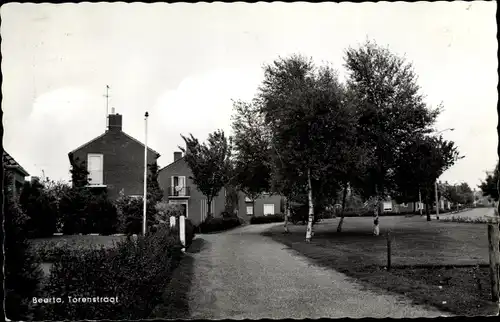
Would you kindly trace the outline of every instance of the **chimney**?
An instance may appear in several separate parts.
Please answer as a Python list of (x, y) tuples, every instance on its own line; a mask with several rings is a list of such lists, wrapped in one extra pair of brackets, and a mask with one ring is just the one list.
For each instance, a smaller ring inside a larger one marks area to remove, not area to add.
[(182, 152), (174, 152), (174, 162), (182, 158)]
[(108, 130), (111, 131), (122, 131), (122, 115), (118, 114), (111, 114), (107, 117), (109, 117), (108, 124)]

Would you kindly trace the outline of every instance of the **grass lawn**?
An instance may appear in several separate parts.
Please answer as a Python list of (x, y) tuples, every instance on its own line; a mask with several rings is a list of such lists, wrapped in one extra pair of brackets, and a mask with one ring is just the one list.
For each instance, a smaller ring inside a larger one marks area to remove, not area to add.
[[(419, 304), (427, 304), (458, 315), (488, 315), (497, 314), (498, 307), (490, 301), (490, 283), (488, 267), (452, 267), (463, 265), (488, 264), (487, 226), (483, 224), (470, 224), (435, 221), (427, 222), (425, 217), (416, 216), (412, 217), (380, 217), (380, 236), (376, 237), (372, 235), (373, 218), (345, 218), (342, 234), (335, 232), (339, 219), (329, 219), (315, 225), (315, 234), (310, 244), (305, 243), (305, 225), (289, 226), (290, 234), (284, 234), (281, 225), (272, 228), (264, 234), (285, 245), (324, 266), (335, 269), (356, 279), (370, 289), (389, 291), (405, 295)], [(390, 228), (392, 239), (392, 260), (393, 268), (389, 271), (383, 269), (387, 262), (387, 243), (385, 235)]]

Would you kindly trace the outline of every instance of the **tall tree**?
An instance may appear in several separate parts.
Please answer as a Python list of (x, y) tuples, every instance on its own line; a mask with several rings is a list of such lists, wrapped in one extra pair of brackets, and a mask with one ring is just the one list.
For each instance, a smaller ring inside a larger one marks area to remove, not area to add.
[(156, 205), (156, 203), (160, 202), (164, 199), (163, 198), (164, 193), (159, 184), (158, 179), (158, 173), (159, 169), (158, 165), (155, 161), (152, 165), (148, 165), (149, 171), (147, 181), (147, 188), (148, 200), (154, 204), (152, 205)]
[(458, 159), (462, 158), (459, 153), (457, 148), (453, 142), (445, 140), (441, 137), (417, 135), (403, 145), (398, 156), (397, 155), (394, 176), (394, 182), (396, 187), (393, 192), (395, 199), (400, 202), (408, 202), (418, 200), (419, 191), (426, 206), (427, 221), (431, 221), (430, 212), (430, 208), (435, 198), (435, 184), (442, 173), (451, 167)]
[(252, 103), (248, 103), (241, 101), (234, 101), (233, 106), (234, 110), (232, 126), (233, 131), (234, 163), (234, 180), (235, 186), (247, 196), (252, 202), (252, 207), (255, 208), (255, 200), (259, 198), (263, 193), (270, 191), (271, 169), (270, 139), (265, 121), (263, 116), (256, 105), (256, 100)]
[(499, 200), (499, 192), (498, 188), (499, 174), (499, 164), (497, 163), (496, 167), (492, 173), (487, 173), (486, 177), (484, 181), (481, 181), (481, 183), (478, 187), (482, 190), (484, 196), (488, 196), (497, 201)]
[(185, 142), (187, 148), (179, 147), (185, 154), (185, 159), (192, 172), (192, 176), (190, 177), (207, 199), (207, 218), (211, 218), (213, 214), (210, 211), (213, 199), (219, 194), (221, 190), (229, 181), (229, 176), (231, 169), (231, 143), (226, 137), (221, 129), (209, 134), (207, 143), (200, 143), (191, 133), (190, 137), (181, 136)]
[(367, 41), (358, 48), (350, 48), (345, 51), (345, 66), (348, 72), (347, 87), (352, 96), (352, 102), (355, 106), (359, 117), (357, 132), (361, 140), (365, 142), (369, 153), (372, 157), (367, 165), (367, 170), (362, 180), (358, 180), (358, 191), (363, 191), (364, 196), (376, 196), (376, 204), (374, 211), (374, 235), (379, 235), (379, 215), (383, 201), (394, 189), (393, 177), (396, 159), (404, 143), (416, 134), (431, 133), (431, 127), (439, 113), (439, 109), (428, 109), (420, 93), (416, 75), (409, 63), (372, 41)]
[(280, 58), (273, 63), (264, 67), (264, 80), (259, 92), (261, 111), (270, 130), (274, 147), (279, 153), (283, 162), (282, 168), (287, 170), (280, 172), (286, 177), (287, 181), (296, 180), (299, 187), (306, 187), (309, 210), (308, 222), (306, 233), (306, 242), (310, 241), (313, 234), (312, 228), (315, 211), (315, 207), (320, 205), (334, 194), (339, 185), (335, 178), (342, 155), (346, 148), (345, 141), (349, 136), (352, 125), (352, 114), (342, 103), (343, 91), (335, 71), (329, 66), (316, 67), (312, 60), (299, 55), (294, 55), (288, 58)]

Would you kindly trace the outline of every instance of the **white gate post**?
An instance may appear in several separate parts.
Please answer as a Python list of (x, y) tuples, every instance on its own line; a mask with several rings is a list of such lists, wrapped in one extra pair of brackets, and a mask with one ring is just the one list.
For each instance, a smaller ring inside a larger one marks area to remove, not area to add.
[(183, 251), (185, 251), (186, 242), (185, 237), (185, 216), (181, 215), (180, 218), (179, 224), (180, 240), (183, 246)]
[(176, 220), (175, 216), (170, 216), (170, 226), (171, 228), (175, 227), (176, 221)]

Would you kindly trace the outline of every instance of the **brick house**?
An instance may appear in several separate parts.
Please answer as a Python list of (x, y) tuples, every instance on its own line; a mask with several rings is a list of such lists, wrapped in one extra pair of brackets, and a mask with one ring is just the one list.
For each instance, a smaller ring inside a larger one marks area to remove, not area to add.
[(12, 189), (14, 196), (18, 197), (20, 194), (26, 178), (29, 174), (22, 166), (18, 164), (12, 156), (10, 156), (4, 149), (2, 159), (3, 163), (4, 171), (11, 173), (13, 177), (12, 185), (13, 185)]
[[(163, 190), (165, 199), (170, 203), (180, 204), (183, 208), (186, 218), (189, 218), (193, 224), (197, 225), (205, 220), (207, 212), (207, 199), (197, 188), (190, 177), (192, 173), (181, 152), (174, 152), (174, 157), (173, 162), (160, 169), (158, 173), (158, 181), (161, 188)], [(223, 188), (219, 194), (212, 200), (211, 209), (211, 213), (217, 218), (225, 208), (225, 189)]]
[[(207, 209), (207, 202), (206, 198), (201, 191), (199, 191), (190, 177), (192, 173), (181, 152), (174, 152), (173, 158), (173, 162), (159, 170), (158, 177), (159, 184), (164, 192), (165, 198), (170, 203), (181, 204), (185, 212), (186, 217), (190, 219), (194, 225), (198, 225), (206, 219)], [(255, 216), (259, 216), (276, 213), (280, 212), (282, 196), (265, 196), (256, 200), (255, 207)], [(226, 199), (226, 189), (222, 188), (218, 195), (212, 200), (211, 211), (214, 217), (219, 217), (225, 209)], [(251, 210), (252, 203), (248, 201), (243, 193), (239, 192), (238, 208), (237, 212), (240, 218), (245, 219), (252, 215)]]
[(240, 196), (238, 204), (238, 214), (244, 219), (248, 219), (254, 216), (263, 216), (284, 213), (284, 197), (278, 195), (274, 195), (266, 193), (259, 198), (255, 200), (255, 205), (253, 205), (250, 199), (246, 197), (244, 193), (240, 192)]
[[(89, 186), (98, 189), (106, 188), (111, 199), (116, 199), (119, 195), (120, 191), (129, 196), (143, 196), (144, 172), (144, 144), (122, 131), (122, 115), (113, 113), (108, 116), (108, 129), (101, 135), (80, 146), (68, 154), (70, 160), (76, 160), (76, 162), (85, 162), (87, 168), (89, 173)], [(149, 165), (154, 164), (161, 155), (152, 149), (148, 147), (147, 161)]]

